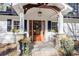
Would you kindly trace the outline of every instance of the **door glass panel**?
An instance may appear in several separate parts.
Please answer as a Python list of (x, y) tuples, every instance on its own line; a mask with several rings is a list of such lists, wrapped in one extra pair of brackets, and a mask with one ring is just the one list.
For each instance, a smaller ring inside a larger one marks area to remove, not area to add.
[[(42, 21), (38, 20), (40, 21), (36, 20), (30, 20), (29, 25), (29, 35), (30, 35), (32, 40), (35, 41), (40, 41), (44, 39), (43, 37), (44, 37), (45, 25), (45, 21)], [(41, 35), (42, 34), (44, 35)]]

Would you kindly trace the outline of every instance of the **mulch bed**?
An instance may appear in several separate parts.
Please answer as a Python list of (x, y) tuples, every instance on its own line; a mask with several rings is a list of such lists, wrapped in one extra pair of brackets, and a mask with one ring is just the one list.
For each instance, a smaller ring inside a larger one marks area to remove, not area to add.
[(9, 44), (0, 44), (0, 56), (4, 56), (7, 55), (15, 50), (17, 50), (17, 48), (16, 44), (11, 43)]
[(79, 41), (75, 40), (74, 42), (74, 46), (75, 50), (79, 52)]

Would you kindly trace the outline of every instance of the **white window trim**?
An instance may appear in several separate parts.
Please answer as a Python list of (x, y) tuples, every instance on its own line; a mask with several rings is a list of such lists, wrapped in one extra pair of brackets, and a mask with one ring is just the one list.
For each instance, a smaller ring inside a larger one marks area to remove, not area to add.
[(15, 25), (14, 26), (14, 21), (19, 21), (19, 30), (20, 28), (20, 21), (18, 20), (13, 20), (12, 23), (12, 29), (13, 29)]
[[(20, 20), (15, 20), (17, 19), (13, 20), (11, 18), (12, 22), (11, 29), (15, 28), (14, 27), (14, 21), (19, 21), (20, 22)], [(13, 31), (6, 31), (10, 33), (11, 32)], [(28, 32), (28, 31), (24, 31), (24, 33)], [(28, 24), (27, 26), (27, 30), (28, 30)], [(19, 24), (20, 27), (20, 23)], [(28, 23), (28, 22), (27, 21), (27, 23)], [(24, 24), (24, 23), (23, 22), (23, 24)], [(19, 27), (19, 29), (20, 29), (20, 28)], [(23, 27), (23, 29), (24, 29), (24, 28)]]
[[(12, 20), (11, 18), (12, 22), (11, 29), (15, 28), (14, 27), (14, 21), (21, 21), (19, 20)], [(20, 22), (19, 25), (20, 27)], [(7, 32), (9, 32), (8, 30)], [(10, 32), (12, 32), (11, 30)]]

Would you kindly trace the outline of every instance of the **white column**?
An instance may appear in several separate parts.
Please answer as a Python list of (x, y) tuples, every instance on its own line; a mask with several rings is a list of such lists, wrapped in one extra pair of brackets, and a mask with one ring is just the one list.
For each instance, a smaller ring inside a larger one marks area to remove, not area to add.
[(58, 17), (58, 32), (59, 34), (63, 34), (64, 33), (63, 30), (63, 16), (61, 12), (59, 12)]
[[(19, 13), (20, 21), (20, 33), (24, 33), (24, 13), (22, 12)], [(16, 54), (20, 54), (20, 52), (21, 52), (19, 48), (19, 43), (17, 39), (16, 43), (17, 45), (17, 49), (18, 53)]]
[(27, 18), (27, 37), (29, 37), (29, 20)]
[(24, 13), (22, 13), (24, 12), (20, 13), (20, 33), (23, 33), (24, 31)]
[(45, 41), (48, 41), (48, 21), (46, 19), (45, 24)]

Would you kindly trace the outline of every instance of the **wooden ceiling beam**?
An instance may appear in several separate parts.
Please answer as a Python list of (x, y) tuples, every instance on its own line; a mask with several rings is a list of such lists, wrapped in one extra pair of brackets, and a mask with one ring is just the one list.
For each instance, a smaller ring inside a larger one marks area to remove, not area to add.
[(28, 9), (35, 7), (42, 8), (54, 9), (58, 11), (62, 10), (61, 9), (55, 6), (47, 6), (48, 3), (39, 3), (35, 4), (28, 4), (23, 6), (24, 11), (24, 15), (26, 13)]
[(43, 5), (45, 3), (39, 3), (37, 4), (28, 4), (23, 6), (24, 11), (24, 15), (25, 14), (27, 10), (33, 7), (37, 7)]

